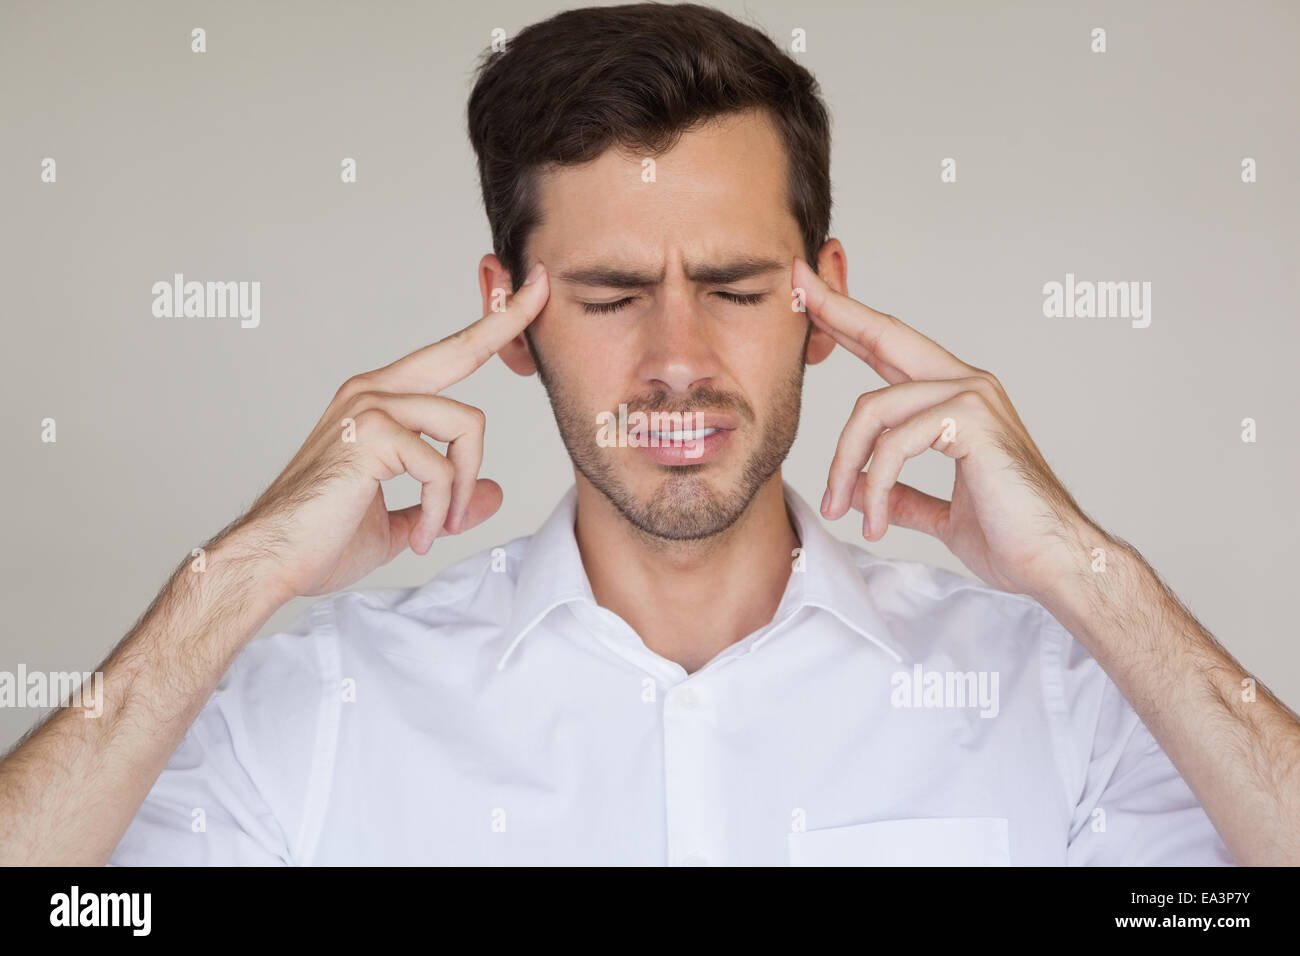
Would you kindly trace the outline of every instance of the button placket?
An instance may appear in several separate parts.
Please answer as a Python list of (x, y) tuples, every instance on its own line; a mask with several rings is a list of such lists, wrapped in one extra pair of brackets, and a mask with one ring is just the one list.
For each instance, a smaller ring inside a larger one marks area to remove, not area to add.
[(667, 822), (668, 864), (695, 866), (718, 864), (722, 858), (721, 835), (724, 831), (718, 814), (723, 813), (720, 778), (721, 766), (717, 750), (712, 701), (707, 690), (697, 679), (669, 690), (664, 697), (663, 724), (664, 739), (665, 807)]

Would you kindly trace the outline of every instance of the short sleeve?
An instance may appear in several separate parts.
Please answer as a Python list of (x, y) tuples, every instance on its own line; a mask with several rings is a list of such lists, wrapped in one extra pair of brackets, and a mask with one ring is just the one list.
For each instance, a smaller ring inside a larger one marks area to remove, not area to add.
[(316, 836), (331, 768), (336, 709), (330, 705), (340, 699), (332, 614), (327, 602), (321, 602), (302, 615), (288, 630), (252, 640), (239, 655), (168, 762), (110, 858), (108, 866), (173, 865), (296, 865), (306, 861)]
[(1062, 743), (1069, 767), (1067, 786), (1072, 804), (1067, 865), (1100, 866), (1233, 866), (1233, 858), (1202, 807), (1171, 761), (1110, 678), (1080, 644), (1053, 619), (1059, 638), (1064, 737)]

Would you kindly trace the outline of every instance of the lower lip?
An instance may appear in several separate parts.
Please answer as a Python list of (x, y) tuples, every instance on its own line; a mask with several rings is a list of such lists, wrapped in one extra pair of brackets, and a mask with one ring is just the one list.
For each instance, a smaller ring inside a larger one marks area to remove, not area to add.
[(707, 462), (721, 454), (732, 432), (732, 429), (720, 429), (705, 437), (673, 444), (661, 439), (658, 447), (650, 446), (640, 446), (639, 450), (657, 464), (669, 466), (696, 465)]

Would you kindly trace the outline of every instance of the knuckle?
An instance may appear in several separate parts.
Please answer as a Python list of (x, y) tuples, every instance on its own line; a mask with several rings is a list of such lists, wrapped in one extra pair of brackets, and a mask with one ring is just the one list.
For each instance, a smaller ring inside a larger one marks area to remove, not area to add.
[(455, 475), (455, 467), (451, 461), (439, 453), (436, 457), (436, 461), (434, 466), (437, 476), (434, 480), (438, 483), (440, 487), (450, 487)]
[(444, 343), (464, 344), (469, 341), (474, 327), (474, 323), (461, 327), (450, 333), (439, 340), (439, 344)]
[(360, 410), (353, 416), (358, 433), (376, 434), (388, 432), (391, 426), (391, 420), (388, 415), (378, 408), (371, 407)]
[(415, 450), (420, 454), (422, 462), (427, 460), (429, 471), (437, 475), (440, 479), (454, 469), (453, 465), (444, 455), (421, 436), (413, 436), (423, 447)]
[(347, 400), (370, 389), (372, 383), (366, 373), (359, 373), (346, 380), (339, 388), (336, 393), (336, 399)]
[(882, 390), (862, 394), (855, 403), (854, 410), (851, 417), (857, 424), (853, 427), (864, 426), (872, 432), (877, 432), (885, 427), (886, 407), (883, 403)]
[(475, 406), (466, 406), (467, 411), (473, 430), (481, 433), (485, 430), (487, 419), (486, 413), (482, 409)]
[(444, 340), (453, 347), (470, 355), (475, 369), (482, 366), (493, 355), (492, 350), (484, 338), (483, 332), (476, 322), (453, 333)]
[(435, 504), (445, 501), (450, 493), (451, 479), (443, 470), (438, 469), (435, 475), (423, 483), (423, 488), (421, 497), (424, 502)]
[(376, 391), (364, 390), (351, 393), (346, 400), (347, 407), (352, 410), (355, 415), (372, 408), (376, 408), (382, 404), (382, 394)]

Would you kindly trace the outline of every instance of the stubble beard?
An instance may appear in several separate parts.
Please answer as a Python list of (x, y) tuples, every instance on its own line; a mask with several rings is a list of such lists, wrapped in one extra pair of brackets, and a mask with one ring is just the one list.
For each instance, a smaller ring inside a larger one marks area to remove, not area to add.
[[(789, 453), (797, 433), (805, 368), (804, 357), (811, 326), (796, 361), (775, 389), (763, 435), (728, 488), (719, 490), (707, 476), (713, 464), (662, 466), (664, 477), (647, 499), (638, 498), (620, 477), (616, 456), (630, 453), (625, 449), (600, 447), (596, 441), (596, 414), (585, 412), (547, 369), (529, 336), (529, 344), (563, 441), (575, 468), (642, 534), (663, 541), (701, 541), (723, 533), (742, 517), (760, 488), (776, 473)], [(667, 392), (648, 393), (627, 401), (629, 415), (633, 412), (713, 410), (732, 413), (743, 427), (753, 426), (755, 411), (741, 396), (705, 387), (673, 401)]]

